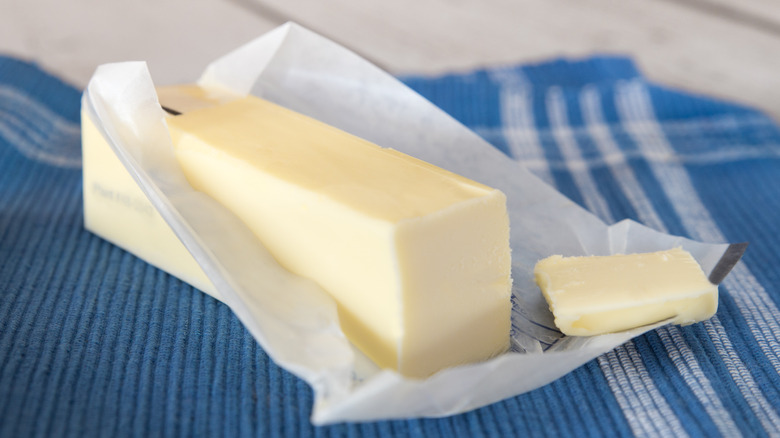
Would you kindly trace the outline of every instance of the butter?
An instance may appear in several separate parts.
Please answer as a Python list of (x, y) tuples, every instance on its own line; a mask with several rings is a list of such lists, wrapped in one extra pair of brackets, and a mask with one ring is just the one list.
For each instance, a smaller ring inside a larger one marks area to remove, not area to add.
[[(191, 186), (211, 196), (243, 220), (285, 269), (318, 282), (337, 302), (341, 327), (349, 340), (381, 367), (394, 369), (409, 377), (426, 377), (443, 368), (486, 359), (508, 349), (511, 307), (509, 228), (504, 193), (398, 152), (382, 148), (317, 121), (255, 97), (238, 98), (189, 86), (159, 89), (160, 104), (183, 114), (167, 119), (177, 158)], [(96, 184), (129, 193), (134, 183), (115, 183), (117, 169), (96, 170), (85, 160), (85, 216), (92, 216), (88, 228), (124, 247), (130, 247), (122, 233), (132, 228), (147, 233), (139, 216), (124, 216), (125, 223), (104, 225), (94, 209), (104, 212), (116, 206), (86, 201), (86, 192)], [(165, 248), (169, 254), (153, 263), (191, 283), (208, 288), (197, 269), (191, 269), (192, 258), (171, 243)], [(150, 262), (149, 238), (135, 244), (132, 251)], [(109, 149), (87, 133), (84, 149)], [(99, 162), (111, 159), (92, 153)], [(166, 240), (156, 236), (158, 247)]]
[(696, 260), (686, 251), (679, 248), (659, 252), (624, 255), (573, 257), (551, 256), (538, 262), (534, 271), (536, 281), (543, 293), (555, 318), (555, 324), (565, 335), (588, 336), (625, 330), (669, 319), (675, 324), (687, 325), (710, 318), (717, 311), (718, 297), (717, 285), (710, 284)]
[(103, 138), (86, 111), (82, 111), (81, 117), (82, 127), (83, 199), (85, 228), (153, 265), (171, 274), (216, 298), (220, 298), (216, 289), (195, 260), (157, 211)]

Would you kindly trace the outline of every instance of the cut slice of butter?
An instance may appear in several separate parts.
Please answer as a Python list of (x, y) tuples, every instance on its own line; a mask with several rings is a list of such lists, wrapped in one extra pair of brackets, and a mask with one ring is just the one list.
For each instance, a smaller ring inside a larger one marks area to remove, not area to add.
[[(425, 377), (445, 367), (482, 360), (505, 351), (509, 345), (511, 278), (508, 217), (503, 193), (390, 149), (382, 148), (302, 115), (254, 97), (235, 98), (189, 86), (160, 89), (160, 104), (183, 114), (167, 119), (176, 155), (190, 184), (217, 200), (244, 221), (282, 265), (294, 273), (313, 279), (334, 297), (338, 306), (341, 326), (348, 338), (377, 364), (411, 377)], [(114, 181), (123, 173), (95, 161), (112, 161), (92, 149), (102, 149), (103, 155), (111, 152), (93, 133), (85, 134), (85, 155), (94, 155), (91, 166), (85, 157), (85, 212), (87, 227), (136, 254), (214, 295), (213, 288), (180, 243), (158, 237), (127, 241), (122, 234), (131, 227), (146, 233), (141, 217), (101, 195), (98, 188), (136, 195), (133, 181)], [(124, 222), (105, 224), (107, 214), (124, 217)], [(162, 246), (167, 255), (154, 258)]]
[(575, 336), (588, 336), (625, 330), (669, 319), (672, 323), (685, 325), (708, 319), (716, 312), (718, 301), (717, 285), (710, 284), (696, 260), (686, 251), (680, 248), (651, 253), (603, 256), (573, 257), (551, 256), (538, 262), (534, 271), (536, 281), (543, 293), (555, 318), (555, 324), (565, 334)]

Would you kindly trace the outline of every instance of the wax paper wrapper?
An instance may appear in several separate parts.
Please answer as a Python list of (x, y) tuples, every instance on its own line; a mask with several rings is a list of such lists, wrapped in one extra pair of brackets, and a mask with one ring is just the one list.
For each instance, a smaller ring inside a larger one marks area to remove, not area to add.
[(199, 79), (200, 84), (258, 96), (320, 120), (385, 147), (395, 149), (502, 190), (507, 196), (511, 227), (513, 298), (511, 351), (484, 362), (445, 369), (424, 380), (405, 378), (392, 371), (380, 370), (350, 344), (340, 331), (334, 302), (318, 286), (281, 268), (242, 222), (210, 198), (192, 189), (179, 169), (151, 77), (144, 63), (132, 62), (99, 66), (83, 97), (84, 108), (129, 172), (208, 275), (221, 297), (276, 363), (310, 383), (315, 393), (312, 421), (316, 424), (410, 417), (437, 417), (463, 412), (541, 387), (628, 340), (665, 322), (624, 332), (592, 337), (566, 337), (556, 330), (549, 310), (532, 277), (536, 261), (552, 254), (597, 255), (654, 251), (680, 246), (692, 253), (715, 284), (721, 281), (745, 249), (740, 245), (706, 244), (656, 232), (635, 222), (624, 221), (608, 226), (546, 184), (399, 81), (348, 50), (291, 22), (212, 62)]

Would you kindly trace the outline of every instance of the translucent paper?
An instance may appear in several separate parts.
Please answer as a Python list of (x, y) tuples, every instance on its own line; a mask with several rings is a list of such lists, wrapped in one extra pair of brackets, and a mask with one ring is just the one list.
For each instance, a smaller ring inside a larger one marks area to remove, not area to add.
[(405, 378), (392, 371), (380, 370), (353, 347), (340, 331), (334, 303), (316, 284), (287, 272), (279, 266), (242, 222), (214, 201), (189, 187), (177, 163), (146, 64), (137, 62), (103, 65), (96, 71), (83, 98), (87, 112), (136, 181), (216, 286), (222, 300), (228, 305), (276, 363), (310, 383), (316, 396), (312, 419), (315, 424), (424, 416), (445, 416), (466, 411), (543, 386), (618, 345), (665, 322), (625, 332), (586, 338), (565, 337), (555, 330), (551, 314), (532, 277), (535, 261), (552, 254), (593, 255), (654, 251), (680, 246), (692, 253), (712, 279), (721, 280), (741, 254), (741, 248), (722, 244), (704, 244), (654, 231), (629, 220), (608, 227), (391, 76), (346, 49), (299, 26), (288, 23), (211, 63), (199, 81), (202, 86), (225, 88), (241, 94), (253, 94), (318, 119), (380, 145), (390, 147), (502, 190), (507, 195), (511, 227), (513, 302), (512, 351), (485, 362), (446, 369), (423, 381)]

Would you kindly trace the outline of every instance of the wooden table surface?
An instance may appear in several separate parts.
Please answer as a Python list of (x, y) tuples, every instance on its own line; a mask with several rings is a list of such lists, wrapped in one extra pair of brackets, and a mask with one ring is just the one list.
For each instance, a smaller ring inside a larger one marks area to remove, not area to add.
[(285, 22), (294, 21), (339, 42), (395, 74), (419, 73), (431, 74), (543, 60), (563, 56), (582, 57), (594, 54), (614, 54), (631, 56), (651, 79), (663, 84), (747, 104), (764, 110), (780, 121), (780, 0), (686, 0), (626, 1), (401, 0), (387, 1), (363, 0), (179, 0), (119, 2), (92, 0), (2, 0), (0, 7), (0, 52), (30, 59), (82, 88), (98, 64), (126, 60), (147, 60), (157, 84), (193, 81), (211, 59)]

